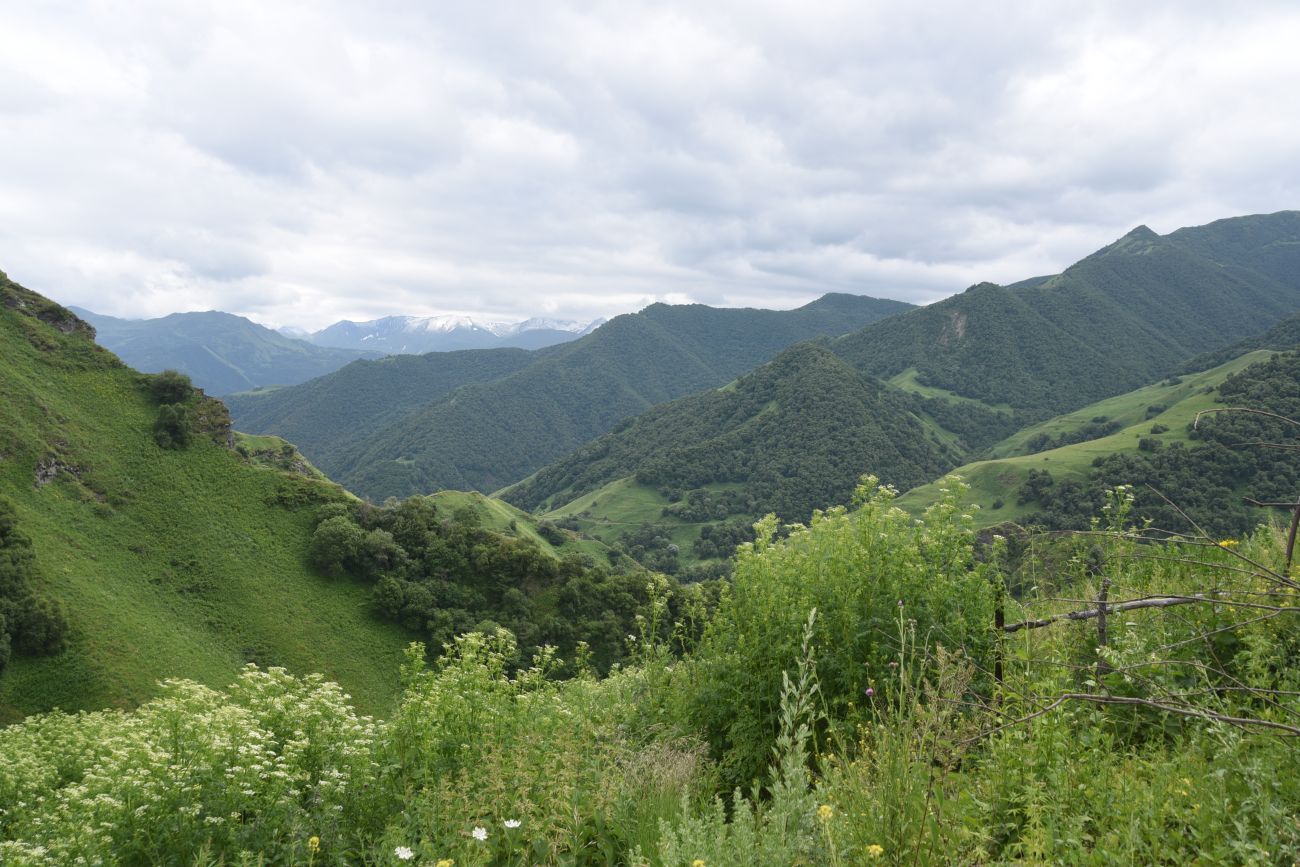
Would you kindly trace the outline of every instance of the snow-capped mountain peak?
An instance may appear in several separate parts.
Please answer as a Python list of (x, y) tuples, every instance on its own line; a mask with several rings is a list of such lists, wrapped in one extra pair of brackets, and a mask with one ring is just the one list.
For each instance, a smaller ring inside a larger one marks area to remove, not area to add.
[(605, 321), (588, 323), (537, 317), (518, 322), (479, 320), (458, 313), (433, 316), (392, 316), (363, 322), (341, 321), (303, 338), (319, 345), (371, 349), (392, 353), (419, 353), (460, 349), (514, 346), (525, 348), (538, 348), (583, 336)]

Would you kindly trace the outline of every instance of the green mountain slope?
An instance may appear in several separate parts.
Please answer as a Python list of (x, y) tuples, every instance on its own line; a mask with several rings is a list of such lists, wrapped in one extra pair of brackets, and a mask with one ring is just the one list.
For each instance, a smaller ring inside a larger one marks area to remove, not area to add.
[(395, 355), (372, 361), (358, 361), (330, 374), (293, 387), (235, 394), (225, 399), (239, 428), (282, 436), (301, 448), (325, 473), (338, 478), (346, 470), (345, 457), (363, 447), (375, 430), (399, 422), (406, 415), (441, 398), (462, 385), (492, 381), (518, 371), (535, 360), (535, 353), (519, 349), (482, 349), (412, 355)]
[(792, 348), (729, 387), (681, 399), (649, 411), (500, 494), (502, 498), (528, 509), (553, 509), (627, 476), (654, 490), (675, 492), (670, 501), (693, 489), (730, 484), (744, 487), (731, 512), (756, 515), (773, 510), (787, 520), (805, 520), (813, 508), (848, 500), (860, 475), (870, 472), (904, 489), (936, 475), (953, 464), (955, 451), (941, 444), (916, 414), (911, 398), (853, 370), (824, 346), (808, 343)]
[(474, 512), (481, 527), (506, 536), (531, 541), (543, 551), (559, 559), (568, 554), (575, 553), (591, 557), (598, 562), (608, 558), (610, 548), (597, 539), (586, 537), (572, 531), (566, 531), (535, 515), (524, 511), (500, 499), (475, 492), (441, 491), (427, 497), (443, 514), (455, 515), (466, 509)]
[[(1139, 514), (1159, 515), (1163, 527), (1189, 528), (1148, 484), (1189, 510), (1200, 523), (1223, 534), (1239, 533), (1266, 517), (1262, 512), (1242, 509), (1239, 498), (1253, 486), (1254, 495), (1265, 500), (1283, 492), (1271, 490), (1261, 479), (1295, 479), (1286, 454), (1224, 447), (1223, 442), (1239, 443), (1269, 436), (1290, 442), (1283, 431), (1241, 433), (1253, 421), (1204, 416), (1195, 431), (1191, 427), (1198, 412), (1238, 404), (1282, 412), (1295, 412), (1300, 361), (1260, 349), (1200, 373), (1167, 379), (1024, 429), (990, 449), (991, 457), (952, 470), (972, 487), (966, 499), (980, 507), (974, 518), (978, 527), (1008, 522), (1045, 522), (1055, 527), (1082, 526), (1099, 510), (1106, 485), (1129, 484), (1137, 486)], [(1031, 444), (1043, 435), (1059, 437), (1104, 417), (1119, 427), (1111, 434), (1036, 452)], [(897, 500), (898, 505), (917, 515), (944, 494), (942, 480), (909, 490)], [(1202, 498), (1212, 506), (1214, 514), (1199, 513)], [(1211, 498), (1199, 490), (1206, 483), (1215, 488)]]
[[(1260, 332), (1300, 306), (1300, 271), (1288, 272), (1287, 239), (1300, 241), (1300, 221), (1289, 213), (1231, 220), (1162, 238), (1143, 226), (1054, 277), (1036, 278), (1006, 287), (983, 284), (932, 306), (908, 311), (831, 342), (830, 349), (865, 379), (882, 375), (911, 397), (894, 396), (892, 418), (911, 417), (924, 434), (907, 433), (901, 421), (895, 435), (936, 448), (933, 466), (972, 460), (1020, 427), (1155, 380), (1189, 357)], [(665, 528), (660, 537), (686, 538), (685, 516), (734, 507), (728, 514), (752, 516), (773, 507), (789, 518), (803, 520), (812, 508), (838, 503), (872, 462), (849, 459), (816, 459), (813, 480), (796, 485), (787, 478), (809, 474), (805, 466), (785, 458), (787, 448), (830, 457), (838, 444), (861, 434), (863, 422), (855, 413), (790, 416), (781, 424), (739, 434), (718, 423), (719, 399), (685, 401), (645, 414), (504, 493), (510, 502), (588, 521), (583, 527), (609, 541), (622, 516), (644, 512), (648, 490), (668, 495), (660, 510)], [(1113, 406), (1048, 423), (1017, 436), (1020, 446), (1046, 447), (1099, 436), (1143, 421), (1147, 408), (1175, 398), (1163, 393), (1139, 395), (1138, 419)], [(797, 497), (782, 500), (736, 469), (765, 462)], [(749, 504), (708, 487), (712, 482), (743, 477), (748, 491), (764, 491)], [(700, 509), (679, 498), (692, 488), (706, 488)], [(599, 502), (595, 508), (571, 506), (584, 495)], [(1125, 432), (1136, 448), (1137, 431)], [(736, 418), (760, 428), (741, 412)]]
[(331, 372), (359, 358), (376, 358), (380, 353), (318, 346), (286, 336), (235, 315), (214, 311), (175, 314), (152, 320), (127, 320), (96, 314), (78, 308), (73, 311), (96, 328), (96, 340), (138, 370), (151, 373), (173, 368), (189, 375), (196, 385), (217, 396), (264, 386), (297, 384)]
[[(186, 677), (215, 685), (228, 683), (241, 663), (280, 664), (299, 672), (321, 671), (338, 680), (367, 711), (385, 711), (398, 686), (396, 674), (407, 635), (372, 615), (368, 590), (356, 584), (323, 579), (305, 564), (314, 504), (346, 497), (336, 486), (256, 465), (210, 435), (197, 436), (186, 450), (163, 449), (154, 442), (153, 427), (160, 410), (144, 378), (92, 342), (90, 329), (62, 308), (0, 277), (0, 496), (14, 504), (19, 531), (33, 541), (39, 592), (60, 602), (70, 623), (69, 648), (54, 657), (14, 657), (0, 677), (0, 720), (56, 706), (71, 709), (135, 704), (155, 694), (160, 678)], [(195, 408), (211, 415), (221, 433), (219, 403)]]
[[(796, 342), (821, 335), (844, 333), (908, 307), (900, 302), (830, 294), (795, 311), (710, 308), (702, 305), (653, 305), (638, 313), (615, 318), (582, 339), (538, 352), (533, 364), (496, 381), (466, 386), (439, 400), (374, 429), (364, 439), (324, 457), (300, 440), (305, 454), (354, 492), (376, 499), (449, 488), (490, 491), (517, 480), (612, 428), (623, 419), (659, 403), (726, 383)], [(267, 396), (274, 406), (290, 399), (291, 389)], [(337, 411), (332, 404), (323, 404), (317, 409), (322, 416)]]
[(1166, 237), (1169, 241), (1191, 252), (1227, 266), (1237, 267), (1269, 276), (1281, 283), (1291, 286), (1295, 281), (1295, 275), (1300, 272), (1300, 211), (1284, 211), (1271, 214), (1222, 219), (1202, 226), (1179, 229)]
[[(1006, 404), (1033, 418), (1056, 414), (1158, 378), (1188, 358), (1262, 331), (1300, 307), (1300, 258), (1278, 252), (1300, 242), (1300, 220), (1294, 211), (1225, 221), (1161, 237), (1143, 226), (1054, 277), (1005, 287), (983, 284), (931, 306), (912, 311), (843, 338), (835, 348), (848, 362), (868, 373), (889, 378), (914, 368), (918, 382), (992, 404)], [(1269, 240), (1263, 245), (1256, 238), (1263, 232)]]
[(1300, 347), (1300, 314), (1283, 319), (1267, 331), (1248, 337), (1220, 350), (1198, 356), (1185, 363), (1178, 369), (1178, 373), (1195, 373), (1217, 366), (1252, 351), (1263, 349), (1282, 350)]

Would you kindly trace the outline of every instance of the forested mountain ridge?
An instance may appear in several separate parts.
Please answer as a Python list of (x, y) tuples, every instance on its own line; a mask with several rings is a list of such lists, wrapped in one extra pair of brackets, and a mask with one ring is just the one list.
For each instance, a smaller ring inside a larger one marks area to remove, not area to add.
[(1186, 359), (1262, 331), (1281, 318), (1300, 309), (1300, 258), (1293, 250), (1300, 241), (1300, 214), (1284, 213), (1235, 218), (1162, 236), (1142, 226), (1055, 276), (1006, 287), (983, 283), (955, 296), (841, 338), (835, 350), (859, 370), (887, 378), (914, 367), (919, 382), (992, 404), (1006, 404), (1034, 418), (1046, 417), (1140, 385), (1166, 373)]
[[(1056, 276), (1002, 286), (983, 284), (928, 307), (911, 310), (828, 343), (828, 348), (865, 380), (884, 375), (902, 391), (879, 406), (900, 433), (911, 419), (922, 424), (937, 468), (932, 476), (979, 457), (982, 450), (1030, 423), (1151, 382), (1192, 356), (1262, 331), (1300, 307), (1300, 270), (1288, 273), (1288, 250), (1300, 240), (1300, 220), (1286, 213), (1230, 220), (1164, 238), (1142, 226)], [(844, 502), (856, 479), (868, 471), (907, 489), (898, 456), (868, 449), (839, 453), (827, 444), (849, 441), (882, 422), (883, 415), (791, 414), (779, 428), (749, 429), (739, 437), (717, 413), (727, 396), (715, 393), (679, 401), (641, 416), (502, 493), (511, 503), (589, 521), (593, 532), (612, 530), (609, 518), (640, 511), (626, 503), (659, 491), (664, 517), (699, 514), (702, 521), (753, 519), (769, 509), (796, 521), (800, 512)], [(754, 476), (743, 476), (746, 497), (724, 492), (718, 486), (743, 477), (729, 469), (754, 466), (763, 454), (777, 477), (798, 470), (806, 479), (798, 497), (776, 496)], [(670, 524), (679, 551), (686, 531)], [(1257, 254), (1264, 262), (1257, 271), (1246, 267)], [(768, 366), (795, 376), (797, 367)], [(625, 525), (620, 532), (635, 538), (635, 527)], [(598, 509), (586, 504), (600, 490)], [(1209, 248), (1225, 262), (1204, 258)], [(1285, 341), (1284, 329), (1271, 339)], [(672, 441), (679, 430), (691, 434)]]
[[(874, 471), (883, 481), (905, 489), (920, 484), (952, 466), (961, 453), (939, 441), (914, 414), (912, 397), (857, 372), (823, 345), (807, 343), (791, 348), (729, 387), (691, 396), (652, 409), (501, 494), (504, 500), (529, 509), (558, 506), (622, 477), (633, 476), (644, 485), (679, 492), (721, 484), (741, 484), (750, 509), (760, 514), (771, 510), (787, 521), (803, 520), (815, 508), (849, 499), (859, 475)], [(856, 476), (839, 472), (844, 465), (858, 467)]]
[(536, 361), (536, 353), (521, 349), (481, 349), (411, 355), (394, 355), (371, 361), (358, 361), (329, 374), (291, 388), (239, 393), (223, 398), (241, 429), (278, 435), (296, 444), (327, 474), (336, 478), (344, 472), (343, 458), (365, 444), (373, 431), (398, 422), (406, 415), (440, 399), (461, 386), (503, 378)]
[[(299, 436), (294, 442), (321, 468), (356, 493), (377, 499), (448, 488), (492, 490), (519, 479), (651, 406), (726, 383), (800, 340), (843, 333), (910, 307), (902, 302), (832, 294), (792, 311), (712, 308), (701, 305), (652, 305), (639, 313), (619, 316), (579, 340), (538, 351), (532, 363), (501, 379), (468, 385), (414, 411), (391, 413), (392, 422), (367, 429), (367, 435), (351, 438), (347, 448), (321, 452)], [(260, 432), (280, 433), (285, 430), (279, 408), (297, 400), (308, 385), (267, 394), (259, 411)], [(255, 404), (235, 400), (236, 420), (246, 429), (243, 413)], [(334, 412), (335, 395), (317, 406), (321, 416)], [(375, 390), (389, 395), (392, 391), (376, 383)], [(314, 425), (303, 416), (302, 430)]]
[(223, 395), (269, 385), (293, 385), (333, 372), (356, 359), (379, 357), (380, 353), (362, 350), (330, 348), (294, 339), (235, 315), (217, 311), (178, 313), (150, 320), (125, 320), (77, 308), (73, 311), (96, 328), (96, 340), (136, 369), (150, 374), (173, 368), (190, 376), (194, 383), (212, 395)]

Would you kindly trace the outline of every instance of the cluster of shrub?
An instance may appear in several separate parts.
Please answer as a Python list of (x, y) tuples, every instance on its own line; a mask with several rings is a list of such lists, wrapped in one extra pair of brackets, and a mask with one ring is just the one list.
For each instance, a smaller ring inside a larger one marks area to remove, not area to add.
[(188, 447), (194, 434), (210, 434), (219, 440), (230, 441), (231, 418), (224, 402), (206, 396), (194, 386), (188, 376), (170, 368), (160, 373), (143, 376), (148, 389), (158, 404), (158, 413), (153, 426), (154, 441), (162, 448), (179, 450)]
[(680, 547), (672, 541), (669, 527), (662, 524), (644, 524), (623, 534), (618, 543), (617, 550), (646, 568), (663, 574), (676, 576), (681, 572)]
[(700, 536), (695, 542), (692, 549), (695, 557), (702, 560), (719, 558), (730, 559), (740, 545), (752, 541), (754, 536), (754, 522), (746, 518), (738, 518), (723, 523), (707, 525), (701, 528)]
[(760, 507), (758, 499), (753, 493), (745, 489), (711, 490), (704, 488), (695, 488), (684, 493), (678, 488), (660, 487), (660, 493), (674, 501), (661, 510), (661, 515), (692, 523), (698, 523), (720, 520), (732, 515), (757, 513)]
[(1026, 441), (1025, 446), (1028, 455), (1077, 443), (1091, 441), (1114, 433), (1123, 428), (1121, 423), (1106, 416), (1095, 416), (1087, 423), (1076, 429), (1060, 433), (1054, 437), (1046, 431), (1040, 432)]
[[(636, 614), (646, 603), (647, 574), (638, 569), (617, 571), (576, 552), (557, 558), (533, 542), (484, 529), (475, 510), (465, 507), (445, 516), (430, 498), (414, 497), (377, 506), (366, 503), (332, 503), (319, 508), (309, 554), (312, 564), (331, 576), (347, 576), (372, 584), (374, 604), (381, 616), (416, 633), (433, 648), (440, 648), (455, 636), (472, 631), (491, 634), (498, 628), (507, 629), (523, 652), (546, 644), (557, 648), (563, 657), (571, 660), (582, 642), (586, 645), (596, 668), (603, 671), (628, 654), (628, 635), (637, 633)], [(668, 600), (673, 611), (680, 611), (691, 594), (671, 583)]]
[(57, 603), (34, 592), (32, 582), (37, 566), (30, 538), (20, 530), (15, 509), (8, 500), (0, 499), (0, 672), (4, 669), (12, 654), (41, 655), (58, 652), (63, 648), (68, 627), (66, 619)]

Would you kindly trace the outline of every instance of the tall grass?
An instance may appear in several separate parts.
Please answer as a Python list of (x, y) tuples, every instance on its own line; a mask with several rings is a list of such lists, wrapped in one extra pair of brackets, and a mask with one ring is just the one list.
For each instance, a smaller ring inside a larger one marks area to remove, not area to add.
[[(1066, 690), (1116, 696), (1178, 689), (1214, 712), (1294, 721), (1298, 714), (1296, 621), (1285, 612), (1262, 622), (1228, 604), (1136, 611), (1112, 619), (1104, 649), (1089, 624), (1023, 631), (1004, 643), (1005, 675), (1000, 684), (989, 677), (999, 558), (979, 553), (955, 484), (948, 500), (917, 523), (896, 513), (888, 492), (867, 492), (858, 511), (826, 513), (782, 542), (764, 538), (740, 559), (735, 588), (700, 642), (680, 657), (641, 634), (635, 663), (599, 679), (589, 673), (559, 681), (548, 652), (516, 671), (508, 633), (463, 635), (432, 668), (417, 645), (407, 654), (401, 704), (384, 722), (357, 715), (336, 685), (249, 666), (224, 690), (175, 681), (135, 712), (49, 713), (0, 731), (0, 864), (223, 864), (636, 865), (643, 867), (898, 864), (1292, 864), (1300, 855), (1300, 751), (1286, 734), (1265, 735), (1210, 718), (1047, 699)], [(1281, 536), (1264, 530), (1232, 547), (1156, 549), (1105, 535), (1090, 538), (1057, 584), (1006, 602), (1009, 617), (1062, 611), (1106, 579), (1126, 592), (1188, 593), (1208, 585), (1250, 591), (1253, 574), (1230, 569), (1240, 555), (1265, 565), (1281, 562)], [(1209, 664), (1256, 691), (1244, 694), (1203, 673)], [(754, 773), (737, 784), (733, 749), (742, 749)], [(717, 739), (716, 721), (741, 716), (750, 721)]]

